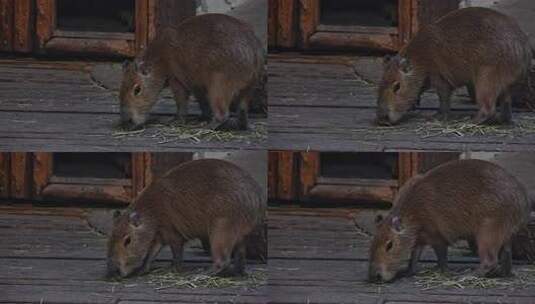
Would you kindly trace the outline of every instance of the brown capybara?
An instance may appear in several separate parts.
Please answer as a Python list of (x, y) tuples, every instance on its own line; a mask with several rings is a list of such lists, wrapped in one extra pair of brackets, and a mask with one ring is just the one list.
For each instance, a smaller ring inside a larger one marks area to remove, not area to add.
[(496, 116), (496, 105), (501, 102), (501, 122), (510, 123), (512, 118), (512, 106), (511, 95), (513, 88), (526, 83), (533, 54), (527, 35), (522, 31), (514, 19), (490, 9), (473, 7), (457, 10), (446, 15), (419, 31), (411, 41), (395, 57), (385, 57), (383, 78), (379, 86), (378, 98), (377, 123), (381, 125), (397, 124), (404, 116), (419, 100), (421, 94), (428, 89), (436, 89), (440, 102), (439, 116), (446, 120), (450, 109), (450, 97), (455, 89), (466, 86), (480, 109), (473, 119), (475, 123), (494, 123), (499, 122)]
[(266, 206), (266, 197), (262, 188), (249, 173), (227, 161), (211, 159), (205, 159), (185, 163), (174, 168), (145, 188), (133, 204), (124, 212), (115, 216), (111, 235), (108, 242), (108, 276), (118, 275), (125, 277), (136, 273), (149, 271), (152, 263), (163, 246), (170, 246), (173, 256), (173, 264), (176, 269), (180, 269), (184, 244), (191, 239), (208, 240), (213, 262), (212, 273), (220, 275), (238, 275), (244, 273), (245, 259), (245, 249), (244, 238), (257, 226), (263, 222)]
[(410, 257), (407, 274), (413, 274), (423, 248), (428, 245), (432, 247), (436, 253), (440, 269), (445, 270), (447, 266), (447, 256), (448, 246), (459, 240), (474, 240), (477, 246), (481, 264), (476, 274), (490, 276), (505, 276), (511, 274), (511, 237), (527, 223), (530, 211), (530, 204), (525, 190), (520, 182), (500, 167), (492, 163), (480, 160), (459, 160), (449, 162), (436, 167), (425, 173), (411, 178), (400, 190), (388, 215), (383, 219), (378, 218), (377, 231), (370, 246), (370, 260), (368, 277), (370, 281), (391, 281), (401, 274), (402, 263)]
[[(149, 112), (156, 102), (161, 91), (168, 85), (173, 92), (177, 107), (177, 119), (183, 123), (187, 115), (189, 96), (194, 95), (199, 103), (205, 119), (211, 119), (210, 128), (227, 130), (240, 129), (247, 129), (247, 121), (249, 104), (264, 76), (265, 57), (263, 46), (251, 27), (238, 19), (222, 14), (206, 14), (186, 19), (176, 28), (165, 28), (134, 61), (125, 63), (123, 79), (120, 91), (121, 113), (121, 121), (124, 126), (135, 129), (141, 127), (147, 120)], [(229, 110), (232, 104), (238, 104), (238, 118), (230, 117)]]

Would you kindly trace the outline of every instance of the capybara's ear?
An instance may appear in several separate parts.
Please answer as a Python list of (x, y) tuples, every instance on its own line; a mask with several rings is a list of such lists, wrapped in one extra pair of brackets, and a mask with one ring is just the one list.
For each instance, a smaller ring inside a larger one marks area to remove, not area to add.
[(380, 214), (378, 214), (375, 219), (376, 226), (377, 225), (379, 225), (383, 220), (384, 219), (382, 215)]
[(139, 213), (135, 211), (133, 211), (129, 216), (129, 222), (135, 227), (139, 227), (141, 223), (141, 221)]
[(409, 59), (402, 57), (399, 61), (399, 66), (401, 71), (406, 74), (410, 73), (412, 70), (412, 66), (409, 60)]
[(403, 230), (403, 228), (401, 220), (399, 216), (394, 216), (391, 221), (391, 226), (393, 231), (397, 233), (401, 233)]

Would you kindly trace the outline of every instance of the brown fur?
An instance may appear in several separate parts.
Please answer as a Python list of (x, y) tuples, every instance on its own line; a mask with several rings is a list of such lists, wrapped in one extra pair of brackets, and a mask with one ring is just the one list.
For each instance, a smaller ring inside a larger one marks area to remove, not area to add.
[(473, 7), (458, 10), (448, 14), (432, 24), (424, 28), (394, 58), (386, 57), (385, 62), (383, 80), (379, 87), (377, 119), (379, 124), (397, 124), (409, 109), (415, 105), (424, 91), (431, 88), (436, 90), (440, 100), (440, 115), (446, 120), (450, 109), (450, 97), (455, 89), (466, 86), (478, 105), (479, 111), (473, 121), (479, 123), (496, 122), (496, 104), (502, 103), (501, 122), (510, 123), (512, 114), (511, 95), (513, 88), (526, 82), (533, 54), (527, 35), (520, 28), (514, 19), (490, 9)]
[[(204, 118), (213, 120), (209, 127), (223, 129), (247, 129), (247, 112), (255, 91), (263, 79), (265, 62), (263, 46), (250, 26), (230, 16), (219, 14), (206, 14), (187, 19), (176, 29), (168, 28), (163, 30), (144, 52), (139, 55), (133, 63), (127, 63), (124, 68), (124, 75), (120, 93), (122, 122), (135, 128), (140, 127), (146, 122), (149, 112), (156, 102), (162, 89), (168, 85), (174, 93), (177, 107), (177, 118), (183, 122), (187, 114), (189, 96), (193, 94), (200, 103)], [(238, 119), (229, 119), (229, 108), (235, 101), (238, 105)]]
[(511, 274), (511, 236), (528, 222), (530, 206), (526, 191), (522, 185), (502, 168), (492, 163), (479, 160), (461, 160), (446, 163), (437, 167), (422, 175), (415, 176), (402, 187), (394, 202), (394, 206), (388, 216), (379, 222), (376, 234), (372, 242), (370, 252), (369, 279), (373, 281), (391, 281), (399, 274), (402, 263), (410, 256), (409, 273), (413, 273), (423, 247), (427, 245), (431, 246), (437, 255), (439, 267), (445, 271), (447, 264), (447, 247), (460, 239), (475, 241), (480, 259), (479, 274), (491, 276)]
[[(217, 274), (234, 273), (239, 274), (244, 271), (245, 251), (244, 238), (258, 225), (262, 223), (266, 206), (265, 193), (255, 180), (244, 170), (231, 163), (220, 160), (207, 159), (188, 162), (173, 169), (147, 187), (127, 210), (116, 218), (108, 246), (108, 269), (109, 275), (119, 274), (124, 277), (139, 271), (149, 271), (152, 262), (162, 247), (170, 245), (174, 258), (174, 265), (178, 270), (181, 262), (184, 243), (193, 239), (200, 239), (209, 243), (213, 261), (213, 271)], [(232, 273), (230, 267), (232, 255), (234, 259), (234, 268)]]

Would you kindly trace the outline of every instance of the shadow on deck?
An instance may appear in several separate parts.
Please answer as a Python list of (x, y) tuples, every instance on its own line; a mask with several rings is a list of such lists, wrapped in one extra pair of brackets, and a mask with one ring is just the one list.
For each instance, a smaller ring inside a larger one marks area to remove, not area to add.
[[(71, 61), (45, 61), (30, 59), (0, 59), (0, 149), (2, 150), (72, 152), (77, 151), (128, 151), (177, 151), (213, 149), (263, 149), (266, 143), (257, 132), (239, 132), (232, 136), (225, 136), (222, 140), (186, 138), (178, 136), (169, 136), (155, 127), (150, 127), (143, 133), (134, 133), (127, 136), (118, 134), (114, 128), (119, 120), (119, 112), (118, 89), (121, 78), (121, 64)], [(172, 121), (177, 110), (168, 89), (162, 96), (160, 102), (152, 112), (152, 117), (161, 122)], [(252, 117), (251, 125), (265, 128), (266, 119)], [(195, 114), (200, 113), (197, 103), (192, 103), (190, 113)]]
[[(395, 304), (430, 303), (535, 303), (535, 280), (525, 283), (520, 287), (507, 286), (488, 288), (474, 288), (472, 284), (463, 289), (452, 287), (439, 287), (421, 286), (416, 283), (426, 281), (415, 278), (404, 278), (389, 284), (371, 284), (366, 281), (368, 262), (369, 237), (357, 233), (351, 215), (358, 210), (330, 209), (295, 210), (282, 208), (270, 209), (269, 228), (269, 296), (271, 303), (387, 303)], [(450, 249), (448, 268), (453, 269), (477, 267), (478, 259), (459, 250)], [(420, 271), (435, 266), (435, 255), (429, 250), (424, 253), (419, 266)], [(514, 272), (528, 267), (533, 271), (532, 266), (515, 264), (513, 268)], [(507, 280), (499, 279), (498, 283)]]
[[(163, 287), (149, 282), (150, 278), (146, 276), (119, 282), (112, 282), (105, 280), (106, 264), (106, 237), (93, 231), (87, 224), (87, 210), (72, 208), (50, 208), (14, 207), (4, 206), (0, 207), (0, 303), (185, 303), (266, 303), (264, 286), (247, 287), (205, 288), (185, 288)], [(190, 247), (185, 251), (184, 269), (208, 268), (211, 260), (199, 247)], [(155, 267), (169, 267), (170, 253), (166, 251), (159, 258)], [(248, 264), (247, 271), (265, 269), (267, 265), (255, 264)]]
[[(428, 150), (451, 151), (465, 150), (480, 151), (523, 151), (535, 149), (535, 114), (531, 112), (521, 112), (517, 110), (513, 115), (516, 126), (499, 128), (495, 130), (462, 130), (458, 133), (459, 125), (449, 128), (437, 126), (432, 116), (438, 108), (437, 94), (425, 93), (415, 117), (394, 128), (380, 128), (374, 125), (376, 106), (376, 84), (361, 75), (363, 70), (368, 74), (380, 74), (381, 65), (359, 65), (360, 60), (367, 60), (367, 57), (322, 56), (316, 55), (282, 54), (272, 54), (269, 58), (269, 145), (271, 149), (335, 151), (358, 151), (362, 152), (412, 150)], [(467, 96), (457, 94), (452, 105), (452, 114), (461, 121), (467, 119), (476, 112), (476, 106), (467, 100)]]

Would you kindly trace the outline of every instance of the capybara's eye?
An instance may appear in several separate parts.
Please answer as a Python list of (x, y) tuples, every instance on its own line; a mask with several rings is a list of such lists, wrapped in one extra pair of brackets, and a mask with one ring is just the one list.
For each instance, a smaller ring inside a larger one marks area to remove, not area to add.
[(128, 235), (124, 240), (124, 247), (126, 247), (131, 243), (131, 239)]
[(134, 88), (134, 94), (135, 96), (139, 96), (140, 95), (142, 90), (140, 86), (139, 85), (135, 85)]
[(387, 252), (391, 250), (393, 246), (393, 245), (392, 241), (388, 241), (386, 245), (386, 250)]
[(397, 83), (394, 83), (393, 88), (394, 93), (396, 93), (400, 90), (401, 86), (399, 82), (395, 82)]

